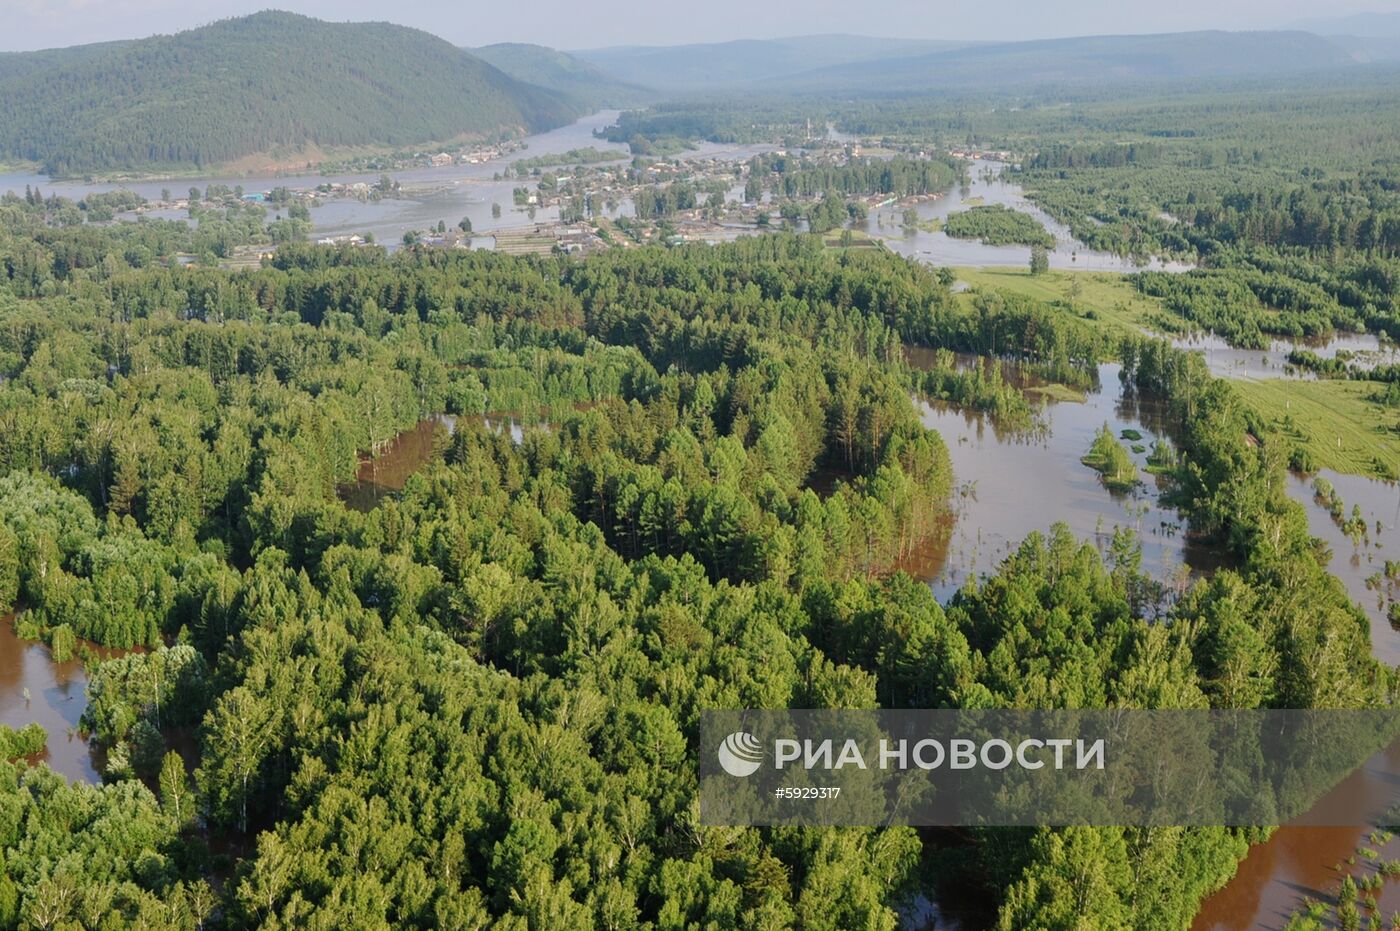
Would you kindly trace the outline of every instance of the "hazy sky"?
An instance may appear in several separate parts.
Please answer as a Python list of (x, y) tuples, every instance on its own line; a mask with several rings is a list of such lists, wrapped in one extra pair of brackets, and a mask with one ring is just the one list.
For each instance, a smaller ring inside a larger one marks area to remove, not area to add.
[(626, 44), (668, 44), (836, 32), (927, 38), (978, 39), (1018, 39), (1121, 32), (1157, 32), (1207, 28), (1242, 29), (1286, 26), (1308, 18), (1371, 10), (1400, 12), (1400, 0), (1107, 0), (869, 0), (855, 4), (847, 0), (705, 0), (701, 3), (654, 0), (410, 0), (394, 3), (361, 0), (33, 0), (0, 0), (0, 50), (36, 49), (171, 32), (271, 6), (332, 20), (386, 20), (422, 28), (463, 46), (505, 41), (528, 41), (567, 49)]

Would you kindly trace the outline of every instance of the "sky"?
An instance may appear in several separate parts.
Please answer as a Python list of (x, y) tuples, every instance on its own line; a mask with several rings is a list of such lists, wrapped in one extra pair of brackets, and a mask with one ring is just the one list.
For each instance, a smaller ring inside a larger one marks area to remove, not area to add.
[(396, 4), (363, 0), (0, 0), (0, 50), (30, 50), (173, 32), (272, 6), (335, 21), (385, 20), (424, 29), (465, 47), (504, 41), (527, 41), (567, 49), (644, 44), (673, 44), (827, 33), (851, 33), (919, 38), (1012, 40), (1112, 33), (1167, 32), (1209, 28), (1232, 29), (1281, 28), (1314, 18), (1366, 11), (1400, 12), (1400, 0), (1109, 0), (869, 0), (854, 4), (847, 0), (707, 0), (699, 4), (669, 0), (527, 0), (513, 4), (498, 0), (405, 0)]

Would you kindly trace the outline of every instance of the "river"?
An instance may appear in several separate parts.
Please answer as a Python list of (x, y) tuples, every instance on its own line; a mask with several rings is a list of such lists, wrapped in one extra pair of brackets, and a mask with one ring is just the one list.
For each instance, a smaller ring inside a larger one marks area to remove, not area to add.
[[(619, 165), (632, 158), (626, 145), (597, 138), (593, 133), (616, 122), (619, 110), (603, 110), (551, 131), (525, 137), (525, 148), (487, 162), (434, 168), (420, 167), (387, 172), (402, 185), (399, 197), (363, 202), (354, 198), (329, 199), (310, 211), (314, 238), (331, 238), (371, 232), (379, 243), (395, 248), (406, 232), (426, 230), (444, 221), (450, 228), (467, 216), (482, 245), (490, 244), (493, 231), (558, 220), (558, 207), (540, 207), (532, 213), (513, 204), (515, 187), (534, 188), (536, 182), (509, 177), (509, 166), (523, 159), (590, 147), (617, 153)], [(1143, 267), (1181, 270), (1190, 266), (1154, 260), (1142, 265), (1110, 253), (1096, 252), (1074, 240), (1068, 229), (1031, 203), (1019, 185), (1005, 179), (1003, 163), (972, 161), (969, 186), (954, 186), (936, 198), (923, 201), (915, 208), (923, 221), (944, 219), (951, 212), (979, 203), (1004, 204), (1037, 217), (1056, 237), (1056, 248), (1049, 253), (1052, 267), (1108, 271), (1132, 271)], [(22, 192), (28, 186), (77, 200), (94, 193), (126, 188), (155, 202), (166, 188), (179, 195), (192, 187), (241, 186), (248, 192), (266, 191), (279, 186), (306, 190), (327, 182), (375, 184), (382, 172), (253, 176), (206, 176), (118, 183), (108, 182), (57, 181), (33, 172), (0, 173), (0, 191)], [(943, 233), (901, 229), (902, 207), (888, 207), (871, 212), (867, 229), (895, 253), (936, 265), (991, 266), (1025, 266), (1029, 260), (1029, 246), (988, 246), (979, 241), (954, 239)], [(777, 148), (770, 144), (727, 144), (700, 142), (684, 158), (742, 161)], [(595, 203), (602, 216), (614, 219), (633, 215), (631, 200), (622, 196), (611, 208)], [(716, 234), (718, 240), (754, 232), (750, 227), (735, 227)], [(183, 211), (151, 211), (152, 216), (183, 220)], [(735, 185), (728, 199), (742, 200), (743, 186)], [(493, 217), (493, 205), (500, 205), (502, 216)]]
[[(619, 164), (631, 159), (627, 146), (598, 138), (593, 133), (616, 122), (619, 110), (603, 110), (555, 130), (525, 137), (525, 148), (487, 162), (434, 168), (418, 167), (388, 173), (402, 185), (400, 197), (365, 202), (352, 198), (330, 199), (311, 211), (314, 237), (323, 239), (371, 232), (378, 242), (394, 247), (405, 233), (435, 227), (440, 220), (453, 227), (463, 216), (471, 219), (473, 231), (488, 243), (492, 231), (558, 220), (558, 207), (539, 207), (532, 217), (526, 209), (514, 206), (512, 192), (518, 186), (534, 188), (534, 180), (495, 179), (518, 160), (590, 147), (617, 153)], [(1004, 204), (1035, 216), (1056, 236), (1057, 246), (1049, 255), (1052, 267), (1129, 272), (1144, 267), (1180, 270), (1190, 266), (1154, 260), (1144, 265), (1108, 253), (1096, 252), (1075, 241), (1069, 231), (1030, 202), (1019, 186), (1005, 179), (1001, 162), (973, 161), (969, 186), (955, 186), (935, 199), (924, 201), (915, 207), (922, 220), (938, 220), (978, 202)], [(0, 173), (0, 191), (22, 192), (27, 186), (78, 200), (91, 193), (125, 189), (157, 201), (165, 188), (179, 195), (192, 187), (223, 185), (258, 192), (281, 186), (306, 190), (327, 182), (375, 184), (382, 172), (237, 177), (215, 176), (122, 182), (57, 181), (31, 172)], [(867, 229), (893, 251), (934, 265), (1025, 266), (1029, 257), (1029, 246), (986, 246), (979, 241), (954, 239), (941, 232), (901, 231), (902, 208), (889, 207), (872, 212)], [(739, 162), (775, 149), (775, 145), (701, 143), (683, 157)], [(632, 203), (624, 196), (610, 209), (595, 205), (608, 218), (632, 215)], [(151, 215), (183, 219), (184, 212), (155, 211)], [(736, 184), (728, 197), (741, 200), (743, 187)], [(753, 231), (744, 226), (719, 239)], [(501, 206), (502, 216), (494, 218), (492, 204)]]
[[(440, 168), (420, 167), (386, 172), (402, 185), (400, 197), (365, 202), (352, 198), (331, 199), (311, 211), (314, 237), (323, 239), (372, 232), (376, 241), (394, 248), (406, 232), (435, 227), (440, 220), (453, 227), (464, 217), (471, 218), (473, 231), (489, 242), (490, 232), (559, 219), (558, 207), (539, 207), (531, 217), (527, 209), (513, 206), (513, 189), (519, 187), (535, 188), (535, 180), (517, 179), (508, 173), (511, 165), (523, 159), (590, 147), (618, 153), (617, 165), (631, 160), (629, 147), (593, 136), (595, 131), (616, 123), (618, 110), (603, 110), (563, 127), (524, 138), (525, 148), (480, 164), (459, 164)], [(375, 184), (382, 172), (235, 177), (183, 177), (174, 179), (90, 184), (79, 181), (56, 181), (35, 173), (15, 172), (0, 174), (0, 191), (23, 192), (27, 186), (78, 200), (89, 194), (119, 189), (129, 190), (156, 201), (167, 188), (179, 196), (193, 186), (205, 189), (211, 185), (241, 186), (248, 192), (266, 191), (279, 186), (306, 190), (327, 182)], [(684, 157), (744, 160), (775, 148), (770, 145), (737, 145), (702, 142)], [(632, 215), (632, 205), (624, 197), (609, 211), (597, 205), (608, 218)], [(185, 218), (185, 212), (165, 211), (151, 214), (168, 218)], [(493, 217), (492, 204), (500, 204), (502, 217)], [(508, 176), (495, 181), (497, 173)]]
[[(1053, 401), (1044, 408), (1045, 431), (1025, 436), (999, 431), (988, 418), (943, 406), (923, 406), (923, 423), (940, 431), (950, 450), (957, 489), (948, 533), (917, 551), (903, 566), (946, 599), (970, 578), (991, 571), (1029, 533), (1063, 520), (1076, 535), (1105, 549), (1115, 526), (1130, 526), (1141, 534), (1144, 571), (1173, 589), (1220, 566), (1221, 554), (1188, 540), (1177, 512), (1160, 504), (1158, 481), (1144, 470), (1140, 490), (1128, 496), (1109, 492), (1094, 471), (1078, 461), (1104, 422), (1115, 432), (1139, 430), (1145, 451), (1164, 432), (1158, 406), (1123, 391), (1114, 364), (1099, 367), (1099, 385), (1081, 401)], [(616, 111), (604, 111), (552, 132), (529, 136), (526, 149), (489, 163), (392, 173), (404, 186), (404, 197), (375, 203), (333, 200), (311, 212), (317, 238), (371, 231), (380, 242), (395, 243), (409, 230), (470, 217), (477, 232), (523, 225), (527, 217), (511, 205), (516, 179), (493, 180), (517, 159), (593, 146), (629, 158), (625, 148), (593, 137), (593, 131), (615, 121)], [(1369, 828), (1284, 828), (1249, 853), (1232, 882), (1204, 904), (1193, 931), (1280, 927), (1305, 896), (1326, 897), (1341, 878), (1333, 867), (1366, 839)], [(44, 760), (69, 778), (96, 782), (99, 766), (88, 743), (74, 732), (85, 703), (86, 676), (78, 660), (56, 665), (44, 645), (19, 641), (10, 622), (0, 625), (0, 721), (15, 727), (37, 720), (50, 735)], [(1388, 663), (1400, 662), (1400, 636), (1385, 617), (1389, 585), (1379, 594), (1365, 582), (1390, 559), (1400, 561), (1400, 495), (1395, 485), (1325, 472), (1347, 505), (1359, 504), (1372, 531), (1364, 547), (1355, 547), (1312, 494), (1311, 481), (1292, 475), (1287, 491), (1307, 509), (1311, 530), (1334, 550), (1331, 570), (1368, 614), (1376, 656)], [(936, 220), (977, 203), (1004, 204), (1035, 216), (1056, 236), (1052, 267), (1126, 272), (1148, 267), (1182, 270), (1189, 266), (1154, 261), (1143, 266), (1119, 256), (1088, 250), (1003, 176), (1004, 165), (975, 161), (970, 182), (915, 207), (922, 221)], [(935, 265), (1023, 266), (1029, 259), (1028, 246), (991, 246), (925, 231), (903, 231), (899, 207), (873, 211), (867, 227), (896, 253)], [(1298, 344), (1326, 357), (1343, 348), (1368, 354), (1362, 364), (1397, 360), (1396, 350), (1368, 336), (1344, 335), (1321, 346), (1276, 340), (1267, 351), (1233, 349), (1212, 336), (1177, 342), (1203, 353), (1214, 374), (1261, 379), (1289, 374), (1285, 357)], [(351, 507), (371, 509), (430, 458), (438, 423), (452, 430), (452, 418), (432, 418), (399, 436), (376, 459), (364, 461), (356, 482), (341, 491)], [(122, 185), (154, 200), (166, 186), (174, 190), (221, 183), (254, 191), (278, 186), (311, 187), (326, 181), (375, 182), (379, 173), (267, 178), (189, 178)], [(0, 173), (0, 190), (22, 191), (26, 185), (76, 198), (119, 185), (52, 182), (41, 175)], [(1394, 790), (1373, 768), (1361, 771), (1337, 791), (1350, 798), (1371, 798)], [(741, 160), (772, 147), (707, 145), (691, 155)], [(1391, 883), (1380, 896), (1384, 912), (1400, 908), (1400, 886)], [(556, 219), (557, 210), (541, 208), (537, 220)], [(492, 203), (503, 206), (502, 218), (492, 218)], [(1132, 454), (1141, 471), (1146, 451)], [(1400, 856), (1394, 841), (1382, 855)], [(631, 210), (621, 202), (612, 215)]]
[[(1087, 393), (1083, 402), (1052, 401), (1043, 408), (1044, 431), (1024, 435), (998, 430), (988, 417), (942, 405), (923, 405), (923, 423), (941, 432), (952, 458), (955, 485), (952, 523), (945, 537), (930, 540), (901, 566), (930, 585), (944, 601), (971, 577), (991, 572), (1027, 534), (1063, 520), (1075, 534), (1105, 548), (1115, 526), (1132, 526), (1141, 536), (1144, 570), (1173, 589), (1224, 564), (1223, 554), (1186, 538), (1177, 512), (1160, 504), (1154, 477), (1143, 473), (1146, 484), (1133, 496), (1109, 493), (1093, 470), (1078, 461), (1104, 422), (1116, 435), (1133, 428), (1144, 436), (1137, 444), (1150, 449), (1152, 439), (1166, 435), (1160, 403), (1125, 391), (1117, 377), (1118, 365), (1101, 365), (1096, 389)], [(1371, 844), (1370, 831), (1398, 794), (1393, 773), (1400, 770), (1399, 745), (1379, 755), (1337, 787), (1321, 804), (1355, 817), (1357, 827), (1285, 826), (1248, 852), (1233, 880), (1203, 904), (1192, 931), (1242, 931), (1254, 928), (1281, 929), (1307, 897), (1327, 901), (1342, 880), (1337, 865), (1356, 855), (1350, 870), (1357, 878), (1375, 874), (1378, 865), (1355, 852)], [(1387, 608), (1400, 594), (1400, 582), (1383, 579), (1386, 560), (1400, 562), (1400, 485), (1325, 470), (1315, 477), (1289, 473), (1285, 489), (1306, 511), (1310, 532), (1332, 550), (1329, 569), (1369, 618), (1373, 653), (1385, 664), (1400, 664), (1400, 632), (1389, 622)], [(1353, 542), (1314, 492), (1314, 478), (1330, 481), (1344, 505), (1345, 518), (1358, 505), (1368, 533), (1360, 543)], [(1375, 349), (1370, 338), (1344, 337), (1330, 345), (1311, 347), (1321, 355), (1333, 355), (1338, 348)], [(1379, 894), (1383, 915), (1400, 909), (1400, 884), (1391, 882)], [(1243, 364), (1212, 368), (1231, 377), (1263, 377), (1265, 372)], [(1380, 859), (1400, 858), (1400, 838), (1377, 846)], [(910, 349), (910, 363), (926, 367), (932, 354)], [(1141, 470), (1145, 453), (1132, 456)]]

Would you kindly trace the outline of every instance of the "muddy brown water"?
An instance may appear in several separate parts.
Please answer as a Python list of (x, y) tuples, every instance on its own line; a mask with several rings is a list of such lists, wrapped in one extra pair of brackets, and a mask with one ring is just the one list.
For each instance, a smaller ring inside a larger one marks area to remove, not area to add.
[[(1235, 931), (1284, 928), (1289, 915), (1304, 908), (1306, 898), (1332, 903), (1345, 872), (1357, 879), (1376, 873), (1376, 863), (1356, 854), (1358, 847), (1370, 846), (1369, 835), (1390, 806), (1400, 802), (1400, 747), (1393, 746), (1342, 782), (1321, 804), (1351, 806), (1358, 827), (1283, 826), (1266, 842), (1252, 847), (1233, 878), (1223, 889), (1206, 899), (1192, 927), (1193, 931)], [(1314, 476), (1288, 475), (1288, 494), (1306, 508), (1311, 534), (1325, 542), (1332, 552), (1329, 571), (1341, 581), (1350, 596), (1366, 613), (1370, 623), (1373, 655), (1390, 666), (1400, 662), (1400, 634), (1386, 618), (1386, 605), (1400, 594), (1400, 586), (1384, 581), (1376, 588), (1366, 581), (1384, 570), (1385, 560), (1400, 560), (1400, 485), (1325, 470), (1319, 474), (1334, 485), (1349, 517), (1353, 504), (1360, 506), (1369, 534), (1358, 543), (1348, 537), (1313, 491)], [(1390, 879), (1377, 897), (1384, 920), (1400, 909), (1400, 884)], [(1400, 858), (1399, 837), (1375, 848), (1382, 860)], [(1355, 864), (1344, 862), (1355, 855)]]
[(100, 755), (78, 731), (78, 722), (86, 706), (87, 677), (82, 662), (76, 659), (57, 664), (45, 644), (21, 640), (16, 634), (12, 616), (0, 617), (0, 722), (17, 730), (30, 723), (40, 723), (47, 735), (47, 750), (31, 758), (31, 762), (44, 762), (69, 779), (93, 783), (100, 780)]
[[(455, 430), (459, 417), (444, 414), (424, 419), (413, 427), (398, 434), (376, 456), (367, 456), (362, 459), (354, 482), (345, 484), (339, 490), (340, 497), (350, 509), (365, 512), (373, 510), (387, 497), (402, 491), (409, 478), (432, 459), (439, 427), (451, 435)], [(523, 441), (524, 427), (510, 416), (489, 415), (481, 419), (489, 429), (506, 429), (517, 444)]]
[[(1226, 886), (1205, 900), (1192, 925), (1192, 931), (1244, 931), (1248, 929), (1284, 929), (1291, 914), (1303, 910), (1308, 899), (1333, 905), (1343, 876), (1350, 875), (1358, 881), (1376, 875), (1379, 862), (1400, 857), (1400, 836), (1383, 843), (1371, 844), (1371, 833), (1388, 820), (1386, 811), (1400, 799), (1396, 773), (1400, 773), (1400, 742), (1371, 757), (1364, 767), (1352, 773), (1320, 801), (1314, 812), (1323, 810), (1339, 820), (1353, 819), (1364, 827), (1327, 827), (1288, 825), (1278, 828), (1265, 843), (1253, 845)], [(1390, 879), (1377, 892), (1378, 913), (1385, 921), (1400, 908), (1400, 884)], [(1373, 859), (1359, 853), (1360, 848), (1370, 848), (1377, 856)], [(1363, 909), (1363, 922), (1369, 918)]]
[[(943, 602), (971, 579), (991, 573), (1030, 532), (1046, 532), (1053, 524), (1064, 522), (1075, 535), (1107, 551), (1117, 527), (1135, 530), (1142, 546), (1142, 570), (1171, 590), (1181, 590), (1191, 579), (1211, 573), (1225, 561), (1225, 553), (1189, 539), (1182, 516), (1160, 499), (1165, 484), (1145, 469), (1154, 440), (1169, 440), (1162, 403), (1141, 397), (1121, 383), (1117, 363), (1098, 366), (1097, 384), (1086, 392), (1083, 401), (1051, 400), (1042, 407), (1040, 428), (1029, 431), (1002, 430), (990, 416), (944, 404), (920, 402), (922, 423), (940, 433), (950, 452), (954, 476), (952, 510), (945, 533), (932, 535), (899, 565), (901, 569), (928, 583)], [(1138, 467), (1141, 483), (1133, 493), (1109, 491), (1098, 473), (1080, 461), (1105, 423), (1117, 438), (1126, 430), (1136, 430), (1141, 439), (1121, 441)], [(1037, 387), (1036, 377), (1009, 366), (1005, 378), (1023, 387)], [(919, 365), (921, 356), (911, 355), (911, 363)]]
[[(923, 423), (940, 431), (949, 448), (955, 476), (954, 507), (942, 532), (913, 553), (900, 567), (925, 580), (944, 601), (971, 577), (991, 572), (1027, 534), (1063, 520), (1076, 535), (1106, 548), (1116, 525), (1137, 529), (1143, 545), (1143, 570), (1174, 588), (1223, 564), (1222, 554), (1187, 539), (1180, 515), (1161, 502), (1157, 479), (1142, 470), (1143, 485), (1133, 494), (1112, 493), (1081, 459), (1104, 422), (1117, 435), (1126, 428), (1141, 432), (1141, 447), (1168, 435), (1161, 405), (1124, 389), (1112, 364), (1099, 367), (1097, 385), (1080, 401), (1051, 401), (1042, 410), (1043, 429), (1026, 433), (999, 430), (990, 418), (944, 405), (922, 405)], [(1240, 931), (1247, 928), (1281, 928), (1306, 897), (1325, 900), (1334, 895), (1342, 874), (1336, 868), (1366, 842), (1372, 825), (1400, 794), (1390, 773), (1400, 769), (1400, 749), (1393, 748), (1335, 789), (1327, 804), (1358, 804), (1358, 828), (1285, 827), (1249, 851), (1231, 882), (1204, 903), (1192, 931)], [(70, 779), (99, 781), (100, 757), (76, 729), (85, 704), (86, 675), (79, 660), (55, 663), (46, 645), (19, 640), (8, 617), (0, 625), (0, 721), (16, 728), (37, 721), (48, 732), (48, 748), (39, 758)], [(1290, 476), (1288, 490), (1307, 510), (1311, 532), (1332, 547), (1331, 570), (1370, 617), (1376, 656), (1389, 663), (1400, 662), (1400, 635), (1385, 618), (1387, 599), (1400, 596), (1400, 587), (1368, 588), (1367, 579), (1384, 569), (1385, 559), (1400, 560), (1400, 488), (1383, 482), (1325, 472), (1349, 509), (1359, 504), (1369, 526), (1369, 538), (1355, 546), (1313, 494), (1311, 477)], [(350, 506), (368, 509), (398, 489), (432, 457), (438, 427), (454, 430), (455, 417), (431, 417), (395, 438), (379, 456), (363, 463), (356, 483), (341, 490)], [(1379, 897), (1383, 914), (1400, 909), (1400, 884), (1388, 883)], [(1003, 373), (1016, 386), (1032, 390), (1040, 384), (1033, 374), (1005, 365)], [(496, 418), (486, 423), (521, 440), (524, 430), (513, 420)], [(1381, 859), (1400, 857), (1400, 839), (1379, 848)], [(1359, 878), (1376, 868), (1360, 857), (1349, 870)], [(1132, 454), (1141, 471), (1146, 465), (1146, 452)], [(959, 366), (979, 364), (973, 357), (958, 357)], [(818, 479), (833, 485), (838, 475)]]

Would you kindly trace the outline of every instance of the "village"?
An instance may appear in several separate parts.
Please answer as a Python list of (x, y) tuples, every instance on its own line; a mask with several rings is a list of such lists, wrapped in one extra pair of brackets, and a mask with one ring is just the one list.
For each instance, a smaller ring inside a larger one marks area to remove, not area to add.
[[(941, 196), (941, 191), (925, 190), (904, 195), (883, 191), (840, 194), (842, 212), (836, 221), (812, 222), (812, 214), (829, 196), (828, 190), (785, 191), (784, 179), (793, 173), (840, 169), (898, 158), (912, 162), (948, 158), (928, 151), (885, 149), (851, 141), (838, 144), (825, 143), (793, 150), (771, 146), (753, 146), (740, 157), (689, 155), (534, 168), (513, 191), (508, 214), (489, 229), (428, 229), (404, 243), (422, 248), (490, 248), (510, 254), (589, 253), (612, 248), (630, 248), (651, 243), (724, 242), (743, 236), (787, 229), (825, 233), (830, 244), (878, 249), (880, 242), (860, 229), (846, 230), (847, 225), (885, 207), (906, 208)], [(993, 159), (1010, 153), (958, 152), (959, 160)]]
[[(904, 165), (936, 162), (956, 166), (1011, 159), (1010, 152), (969, 150), (943, 152), (883, 146), (856, 139), (817, 139), (798, 146), (752, 145), (719, 154), (684, 153), (670, 157), (637, 156), (588, 148), (513, 160), (493, 176), (451, 176), (453, 166), (486, 164), (526, 148), (520, 143), (408, 156), (406, 164), (419, 169), (411, 181), (398, 181), (386, 170), (375, 180), (327, 180), (308, 186), (280, 186), (249, 192), (240, 185), (212, 184), (180, 196), (164, 189), (157, 200), (134, 199), (121, 211), (129, 218), (183, 213), (196, 222), (211, 211), (226, 215), (257, 208), (305, 225), (268, 243), (246, 243), (219, 262), (227, 267), (247, 267), (272, 256), (280, 241), (303, 238), (328, 246), (436, 249), (488, 249), (515, 255), (579, 254), (651, 244), (720, 243), (744, 236), (784, 230), (819, 232), (831, 246), (882, 248), (880, 237), (869, 234), (863, 221), (877, 211), (904, 211), (911, 226), (916, 205), (942, 196), (943, 187), (895, 192), (893, 185), (852, 181), (853, 173), (897, 161)], [(316, 210), (337, 201), (373, 206), (390, 200), (407, 202), (442, 191), (490, 201), (490, 220), (445, 217), (378, 241), (370, 231), (335, 230), (316, 236)], [(424, 175), (423, 168), (442, 170), (441, 181)], [(838, 193), (836, 179), (846, 180)]]

